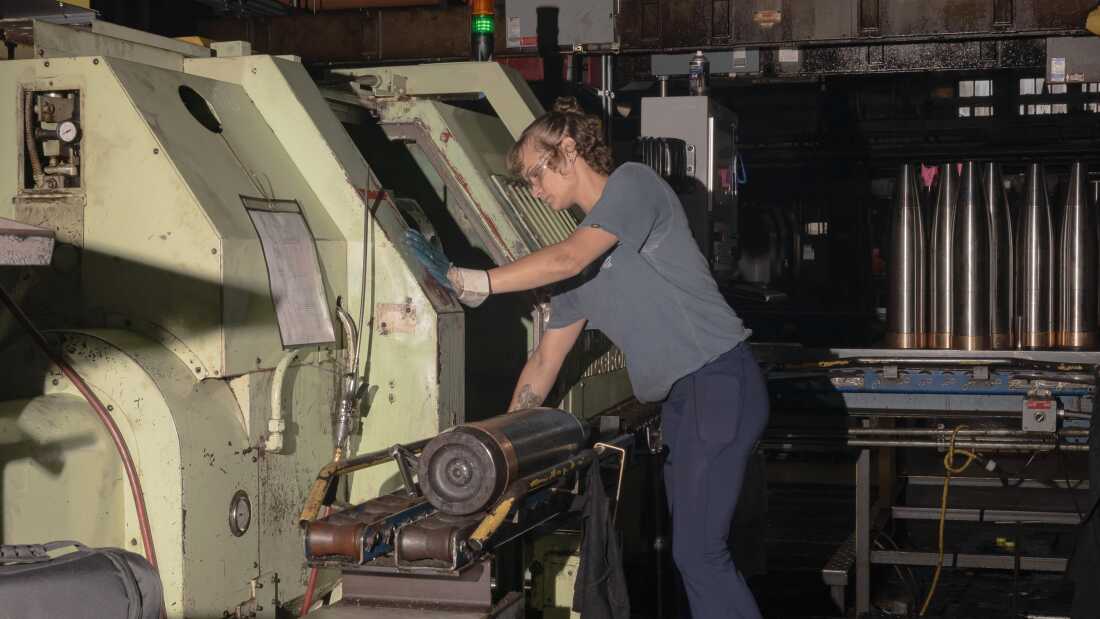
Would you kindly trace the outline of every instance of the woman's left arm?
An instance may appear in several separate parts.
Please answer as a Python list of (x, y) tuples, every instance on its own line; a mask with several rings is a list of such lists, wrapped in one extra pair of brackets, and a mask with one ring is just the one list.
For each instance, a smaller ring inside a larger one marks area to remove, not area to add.
[(537, 251), (506, 265), (492, 269), (488, 273), (492, 293), (505, 293), (532, 289), (561, 281), (577, 275), (586, 267), (616, 245), (618, 238), (606, 230), (587, 226), (579, 228), (565, 240)]

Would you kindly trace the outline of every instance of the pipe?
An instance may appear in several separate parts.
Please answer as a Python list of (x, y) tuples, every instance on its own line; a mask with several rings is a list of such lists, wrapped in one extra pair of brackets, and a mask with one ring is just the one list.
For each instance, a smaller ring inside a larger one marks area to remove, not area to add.
[(271, 410), (268, 425), (268, 435), (265, 441), (265, 451), (272, 453), (281, 453), (284, 446), (284, 435), (286, 424), (283, 418), (282, 393), (283, 382), (290, 365), (298, 356), (299, 350), (291, 350), (284, 355), (277, 365), (273, 375), (271, 389)]
[(25, 92), (24, 117), (24, 131), (26, 147), (29, 153), (29, 157), (32, 170), (32, 174), (36, 189), (41, 187), (43, 179), (43, 170), (34, 137), (32, 114), (33, 110), (33, 92), (29, 91)]
[[(996, 429), (974, 430), (964, 429), (956, 431), (945, 429), (904, 428), (852, 428), (848, 430), (848, 436), (865, 436), (888, 435), (911, 436), (949, 436), (953, 434), (976, 437), (985, 436), (995, 436), (999, 437), (1016, 436), (1034, 440), (1034, 433), (1011, 429)], [(1084, 429), (1063, 429), (1056, 432), (1061, 436), (1088, 436), (1090, 430)]]
[[(984, 449), (990, 450), (1033, 451), (1049, 452), (1058, 450), (1086, 452), (1090, 450), (1087, 444), (1081, 444), (1026, 442), (987, 442), (955, 441), (955, 447), (963, 449), (980, 450)], [(850, 439), (847, 443), (849, 447), (932, 448), (941, 449), (945, 447), (947, 443), (943, 441), (895, 440), (861, 439)]]
[(359, 334), (351, 316), (348, 312), (338, 305), (336, 311), (343, 332), (344, 346), (344, 372), (341, 384), (341, 391), (336, 418), (336, 425), (334, 433), (334, 462), (343, 459), (347, 442), (354, 429), (358, 385), (359, 381)]
[(1010, 379), (1025, 379), (1051, 383), (1063, 383), (1087, 385), (1096, 385), (1096, 380), (1095, 376), (1086, 374), (1057, 372), (1027, 371), (1016, 371), (1011, 375)]
[(62, 372), (72, 383), (86, 400), (108, 431), (122, 462), (131, 490), (146, 558), (154, 569), (159, 571), (149, 517), (140, 479), (130, 451), (117, 425), (102, 402), (85, 381), (64, 358), (62, 354), (54, 352), (45, 338), (4, 289), (0, 287), (0, 300), (28, 332), (37, 346)]

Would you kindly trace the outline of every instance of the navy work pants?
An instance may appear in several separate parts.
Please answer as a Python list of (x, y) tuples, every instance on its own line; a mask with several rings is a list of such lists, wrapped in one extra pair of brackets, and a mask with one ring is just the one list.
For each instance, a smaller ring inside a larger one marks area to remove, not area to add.
[(673, 559), (683, 579), (694, 619), (759, 619), (761, 615), (750, 590), (735, 566), (727, 545), (727, 539), (749, 458), (766, 425), (768, 416), (768, 397), (763, 377), (747, 343), (743, 343), (675, 383), (662, 407), (663, 440), (669, 451), (665, 466), (665, 482), (671, 515)]

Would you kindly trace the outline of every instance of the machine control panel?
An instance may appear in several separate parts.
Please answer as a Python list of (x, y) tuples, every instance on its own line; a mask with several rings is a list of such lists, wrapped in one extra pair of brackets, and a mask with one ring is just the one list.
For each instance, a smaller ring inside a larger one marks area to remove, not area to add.
[(1048, 394), (1044, 395), (1029, 395), (1023, 399), (1022, 422), (1022, 430), (1032, 432), (1057, 432), (1058, 402), (1054, 397)]
[(24, 133), (23, 146), (23, 189), (28, 190), (55, 190), (81, 187), (81, 162), (80, 94), (77, 90), (28, 91), (23, 96)]

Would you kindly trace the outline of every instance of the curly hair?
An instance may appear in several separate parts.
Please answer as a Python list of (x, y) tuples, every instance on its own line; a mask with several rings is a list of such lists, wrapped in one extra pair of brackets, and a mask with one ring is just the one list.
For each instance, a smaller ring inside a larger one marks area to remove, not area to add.
[(559, 97), (550, 111), (539, 118), (526, 128), (508, 153), (508, 168), (514, 176), (521, 176), (523, 172), (522, 150), (529, 142), (539, 154), (551, 153), (547, 166), (559, 171), (563, 169), (566, 154), (561, 151), (561, 143), (567, 136), (575, 141), (577, 153), (589, 166), (599, 173), (609, 176), (614, 166), (610, 148), (604, 140), (603, 124), (600, 118), (585, 112), (574, 97)]

